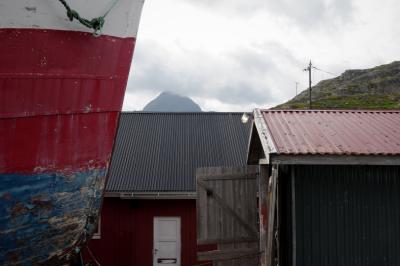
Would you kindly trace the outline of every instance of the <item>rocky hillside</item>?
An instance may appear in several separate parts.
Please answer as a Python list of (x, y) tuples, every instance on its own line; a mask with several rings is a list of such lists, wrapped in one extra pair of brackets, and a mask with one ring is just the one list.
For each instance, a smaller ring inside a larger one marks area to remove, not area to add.
[(154, 112), (201, 112), (200, 106), (188, 97), (182, 96), (169, 92), (163, 92), (151, 101), (144, 107), (143, 111)]
[[(338, 77), (320, 82), (312, 88), (312, 107), (316, 109), (400, 109), (400, 61), (396, 61), (392, 63), (375, 67), (370, 69), (356, 70), (346, 70), (343, 74)], [(275, 107), (274, 109), (307, 109), (309, 105), (309, 91), (307, 89), (291, 100), (281, 105)]]

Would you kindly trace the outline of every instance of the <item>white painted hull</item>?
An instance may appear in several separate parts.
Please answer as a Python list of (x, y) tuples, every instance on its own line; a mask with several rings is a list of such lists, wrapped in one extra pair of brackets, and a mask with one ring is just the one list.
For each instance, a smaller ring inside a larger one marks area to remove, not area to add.
[[(92, 30), (84, 26), (75, 20), (71, 22), (68, 18), (64, 6), (57, 0), (0, 0), (0, 28), (22, 28), (45, 29), (92, 32)], [(144, 0), (118, 0), (114, 6), (106, 16), (102, 34), (117, 37), (136, 37), (142, 8)], [(111, 7), (115, 0), (66, 0), (70, 7), (78, 12), (84, 18), (90, 19), (102, 16)]]

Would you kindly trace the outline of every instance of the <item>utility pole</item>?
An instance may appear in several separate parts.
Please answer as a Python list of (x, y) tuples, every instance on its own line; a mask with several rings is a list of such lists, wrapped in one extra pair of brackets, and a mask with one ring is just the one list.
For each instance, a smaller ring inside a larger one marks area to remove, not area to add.
[(308, 71), (309, 73), (309, 109), (312, 109), (312, 99), (311, 95), (312, 91), (311, 86), (312, 81), (311, 80), (311, 71), (313, 67), (312, 64), (311, 59), (309, 65), (309, 66), (302, 71)]
[[(312, 92), (311, 83), (312, 85), (311, 77), (311, 73), (312, 69), (313, 69), (329, 74), (333, 76), (336, 76), (337, 74), (323, 70), (312, 65), (311, 59), (309, 63), (309, 65), (302, 71), (308, 71), (309, 73), (309, 109), (312, 109)], [(296, 95), (297, 93), (297, 81), (296, 83)]]
[(298, 94), (298, 84), (300, 83), (296, 82), (295, 81), (296, 89), (296, 97)]

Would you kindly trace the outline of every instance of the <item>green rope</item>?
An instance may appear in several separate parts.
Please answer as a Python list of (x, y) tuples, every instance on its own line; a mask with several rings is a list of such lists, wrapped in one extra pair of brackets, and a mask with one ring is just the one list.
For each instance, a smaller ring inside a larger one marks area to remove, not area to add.
[(104, 15), (90, 20), (84, 18), (80, 16), (78, 12), (70, 8), (70, 7), (66, 2), (65, 0), (59, 0), (64, 7), (66, 8), (67, 12), (67, 16), (71, 22), (74, 19), (78, 20), (81, 24), (85, 26), (94, 30), (93, 34), (95, 35), (93, 36), (99, 36), (101, 35), (101, 31), (103, 27), (105, 22), (105, 18), (111, 10), (116, 4), (119, 0), (114, 0), (113, 4), (110, 7), (105, 13)]

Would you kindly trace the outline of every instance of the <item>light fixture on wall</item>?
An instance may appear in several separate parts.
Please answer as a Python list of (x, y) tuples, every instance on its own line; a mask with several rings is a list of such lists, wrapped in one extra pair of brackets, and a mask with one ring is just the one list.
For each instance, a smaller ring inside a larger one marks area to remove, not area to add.
[(245, 124), (247, 123), (249, 119), (249, 115), (247, 113), (243, 113), (242, 118), (241, 116), (241, 121), (244, 125)]

